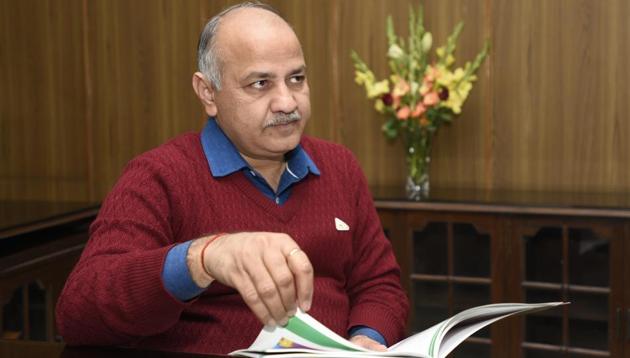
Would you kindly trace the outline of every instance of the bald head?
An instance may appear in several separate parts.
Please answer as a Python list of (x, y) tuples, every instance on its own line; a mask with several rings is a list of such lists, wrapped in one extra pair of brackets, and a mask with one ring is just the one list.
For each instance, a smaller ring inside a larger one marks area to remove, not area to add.
[(278, 32), (291, 33), (289, 37), (297, 41), (299, 48), (299, 41), (290, 26), (273, 7), (257, 2), (245, 2), (227, 8), (209, 20), (200, 36), (198, 47), (198, 69), (217, 91), (221, 89), (222, 73), (226, 53), (231, 52), (235, 49), (242, 49), (244, 45), (249, 48), (255, 48), (275, 37)]

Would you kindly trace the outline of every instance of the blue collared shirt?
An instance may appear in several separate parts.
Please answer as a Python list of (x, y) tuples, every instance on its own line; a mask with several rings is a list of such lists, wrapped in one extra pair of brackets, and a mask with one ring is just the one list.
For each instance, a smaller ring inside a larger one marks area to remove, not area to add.
[[(293, 185), (306, 178), (309, 174), (320, 175), (319, 169), (300, 145), (285, 155), (287, 166), (281, 177), (280, 182), (276, 191), (268, 184), (264, 178), (247, 163), (230, 140), (225, 134), (214, 119), (210, 118), (202, 131), (201, 136), (202, 147), (213, 177), (222, 177), (241, 172), (267, 197), (280, 206), (288, 200)], [(190, 300), (202, 293), (205, 289), (197, 286), (193, 280), (186, 261), (187, 252), (192, 240), (175, 246), (169, 251), (165, 260), (162, 277), (165, 288), (175, 297), (182, 301)], [(365, 326), (356, 326), (351, 329), (350, 334), (352, 336), (359, 334), (365, 335), (385, 345), (385, 340), (377, 331)]]
[(239, 171), (242, 171), (249, 180), (266, 196), (280, 205), (286, 202), (289, 196), (292, 186), (305, 178), (310, 173), (316, 175), (320, 175), (319, 169), (300, 145), (285, 155), (287, 163), (286, 169), (282, 175), (279, 183), (277, 191), (274, 191), (264, 178), (252, 168), (249, 165), (243, 158), (234, 145), (217, 124), (216, 120), (210, 119), (202, 132), (201, 139), (203, 150), (212, 173), (213, 177), (223, 177)]

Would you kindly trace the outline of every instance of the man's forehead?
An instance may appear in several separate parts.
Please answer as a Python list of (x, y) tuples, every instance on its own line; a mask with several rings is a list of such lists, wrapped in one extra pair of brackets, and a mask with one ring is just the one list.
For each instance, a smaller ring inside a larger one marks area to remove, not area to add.
[(234, 73), (237, 77), (243, 77), (248, 76), (252, 73), (266, 74), (266, 77), (283, 77), (292, 73), (301, 71), (306, 67), (304, 57), (301, 48), (297, 42), (284, 42), (280, 41), (272, 43), (255, 42), (239, 46), (233, 43), (225, 48), (222, 57), (224, 70), (231, 68)]
[(253, 37), (270, 32), (286, 31), (293, 32), (289, 24), (278, 15), (268, 10), (257, 8), (239, 8), (223, 16), (220, 20), (217, 33), (217, 37), (224, 35), (231, 38), (236, 36), (249, 37)]
[(251, 72), (268, 72), (280, 76), (285, 76), (287, 72), (304, 66), (304, 59), (300, 43), (292, 29), (282, 18), (267, 10), (251, 8), (239, 9), (222, 19), (218, 29), (216, 47), (222, 54), (223, 65), (229, 67), (236, 66), (239, 72), (238, 77), (247, 76)]

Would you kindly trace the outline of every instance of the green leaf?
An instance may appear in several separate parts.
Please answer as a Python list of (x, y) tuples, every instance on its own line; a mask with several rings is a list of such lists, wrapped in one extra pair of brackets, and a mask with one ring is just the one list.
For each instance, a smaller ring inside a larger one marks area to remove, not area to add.
[(382, 131), (383, 131), (385, 136), (389, 139), (392, 140), (396, 138), (398, 134), (398, 130), (396, 120), (391, 118), (385, 122), (382, 127)]
[(369, 67), (367, 65), (359, 56), (354, 50), (351, 50), (351, 59), (353, 60), (354, 66), (356, 70), (361, 72), (365, 72), (369, 71)]
[(460, 35), (464, 25), (463, 22), (459, 22), (455, 27), (453, 31), (449, 36), (447, 40), (447, 43), (445, 47), (445, 52), (444, 56), (440, 59), (440, 63), (445, 66), (450, 54), (451, 55), (455, 52), (456, 44), (457, 40)]
[(465, 78), (466, 78), (471, 75), (474, 74), (484, 61), (485, 59), (488, 55), (490, 48), (490, 43), (488, 39), (486, 39), (485, 43), (484, 41), (484, 46), (480, 52), (476, 57), (471, 66), (470, 66), (466, 69), (466, 73), (464, 77)]

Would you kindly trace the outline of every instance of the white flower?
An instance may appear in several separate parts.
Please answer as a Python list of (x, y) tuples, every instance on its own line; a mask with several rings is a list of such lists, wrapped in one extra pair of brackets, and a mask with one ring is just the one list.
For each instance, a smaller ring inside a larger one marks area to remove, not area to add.
[(394, 59), (398, 59), (404, 56), (404, 51), (396, 44), (394, 44), (389, 47), (388, 52), (387, 54), (389, 58)]
[(428, 53), (431, 48), (432, 44), (432, 35), (430, 32), (426, 32), (423, 36), (421, 42), (422, 48), (422, 50), (424, 53)]

